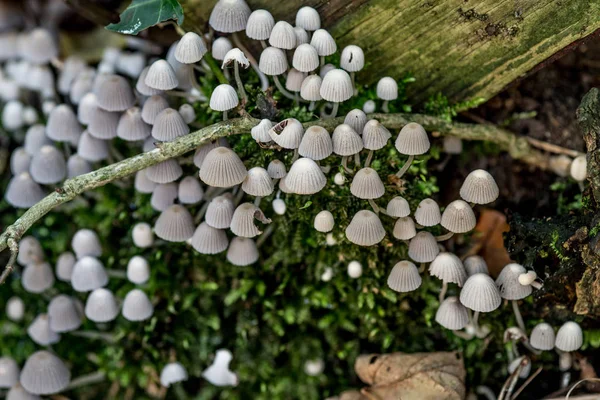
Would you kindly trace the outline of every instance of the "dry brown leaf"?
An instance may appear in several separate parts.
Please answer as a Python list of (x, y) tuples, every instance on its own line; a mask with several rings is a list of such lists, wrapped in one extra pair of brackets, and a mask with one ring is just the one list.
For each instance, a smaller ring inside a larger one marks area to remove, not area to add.
[(491, 276), (496, 277), (505, 265), (511, 262), (509, 255), (504, 245), (504, 241), (503, 234), (509, 231), (509, 225), (507, 224), (505, 215), (495, 210), (489, 209), (483, 209), (480, 214), (473, 236), (472, 246), (467, 255), (468, 256), (477, 254), (484, 258), (487, 264)]

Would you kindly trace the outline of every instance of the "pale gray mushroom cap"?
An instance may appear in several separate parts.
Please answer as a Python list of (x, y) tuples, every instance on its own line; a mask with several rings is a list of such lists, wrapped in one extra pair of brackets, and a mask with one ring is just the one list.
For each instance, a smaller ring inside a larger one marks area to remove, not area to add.
[(289, 118), (273, 126), (269, 131), (269, 135), (274, 142), (283, 148), (290, 149), (295, 149), (299, 148), (304, 133), (304, 129), (301, 123), (297, 119)]
[(162, 239), (171, 242), (182, 242), (187, 240), (192, 237), (195, 229), (193, 218), (187, 209), (181, 205), (176, 204), (171, 206), (161, 213), (156, 222), (154, 228), (155, 234)]
[(67, 282), (70, 282), (75, 263), (76, 263), (76, 259), (73, 253), (69, 252), (65, 252), (60, 254), (57, 260), (55, 268), (56, 275), (59, 280)]
[(430, 232), (422, 231), (416, 234), (414, 238), (410, 240), (408, 254), (410, 258), (417, 262), (425, 263), (433, 261), (439, 253), (439, 248), (435, 238)]
[(357, 72), (363, 69), (364, 65), (364, 53), (362, 49), (358, 46), (354, 45), (350, 45), (345, 47), (342, 51), (340, 62), (340, 67), (349, 72)]
[(414, 214), (416, 222), (421, 225), (429, 227), (434, 226), (440, 223), (441, 219), (441, 215), (439, 207), (437, 203), (433, 199), (427, 198), (420, 202)]
[(298, 158), (292, 165), (289, 171), (285, 177), (285, 184), (293, 193), (307, 195), (317, 193), (325, 187), (327, 180), (318, 164), (310, 158)]
[(422, 280), (417, 268), (411, 261), (399, 261), (393, 268), (388, 277), (387, 284), (390, 289), (400, 293), (413, 291), (420, 287)]
[(258, 196), (262, 197), (270, 195), (273, 192), (274, 188), (273, 182), (267, 170), (261, 167), (254, 167), (249, 170), (247, 175), (242, 184), (242, 190), (246, 193), (253, 196)]
[(75, 330), (81, 326), (82, 320), (73, 297), (61, 294), (53, 297), (48, 306), (48, 313), (50, 329), (55, 332), (59, 333), (72, 331)]
[(304, 80), (301, 86), (300, 95), (304, 100), (311, 101), (319, 101), (323, 99), (320, 94), (320, 90), (322, 83), (322, 78), (317, 75), (308, 75)]
[(103, 288), (99, 288), (91, 292), (86, 300), (85, 309), (85, 316), (92, 321), (100, 323), (103, 322), (108, 322), (113, 320), (119, 315), (119, 307), (116, 299), (113, 293), (109, 290)]
[(553, 327), (547, 323), (543, 322), (535, 326), (532, 331), (530, 336), (529, 341), (531, 345), (534, 349), (548, 351), (553, 349), (555, 344), (555, 333)]
[(283, 178), (279, 180), (279, 190), (281, 190), (281, 192), (289, 194), (294, 193), (291, 189), (288, 188), (285, 182), (285, 177), (283, 177)]
[(469, 277), (465, 283), (460, 293), (460, 302), (466, 307), (474, 311), (483, 312), (489, 312), (493, 311), (499, 307), (501, 303), (501, 296), (492, 278), (485, 274), (479, 273)]
[(351, 79), (347, 72), (341, 69), (334, 69), (326, 73), (323, 79), (320, 90), (320, 94), (322, 98), (328, 101), (340, 103), (349, 99), (353, 96), (354, 91)]
[(79, 229), (75, 234), (72, 239), (71, 246), (74, 252), (78, 259), (87, 256), (98, 257), (102, 255), (102, 249), (97, 233), (90, 229)]
[(91, 162), (95, 162), (105, 160), (108, 156), (109, 151), (108, 148), (108, 142), (105, 140), (99, 139), (93, 136), (86, 130), (82, 134), (79, 140), (77, 147), (77, 154), (81, 157), (87, 161)]
[(308, 128), (302, 137), (302, 139), (298, 151), (301, 156), (316, 160), (323, 160), (332, 154), (333, 150), (333, 143), (330, 135), (325, 128), (316, 125)]
[(272, 140), (269, 134), (269, 130), (273, 127), (273, 123), (268, 119), (262, 119), (259, 124), (258, 124), (251, 129), (251, 134), (254, 140), (255, 140), (259, 143), (266, 143), (272, 141)]
[(206, 156), (199, 174), (201, 180), (207, 185), (217, 187), (231, 187), (242, 183), (246, 177), (247, 171), (242, 161), (234, 151), (226, 147), (217, 147), (209, 152)]
[(407, 201), (403, 197), (399, 196), (396, 196), (390, 200), (387, 205), (386, 210), (387, 214), (393, 217), (405, 217), (410, 215), (410, 207)]
[(64, 61), (62, 70), (59, 73), (57, 84), (58, 91), (60, 94), (67, 95), (72, 84), (80, 72), (84, 71), (87, 66), (84, 60), (76, 56), (69, 56)]
[(258, 261), (259, 255), (256, 245), (253, 239), (240, 237), (234, 237), (231, 241), (226, 257), (231, 264), (238, 266), (245, 266), (250, 265)]
[(267, 224), (271, 222), (258, 207), (251, 203), (242, 203), (235, 210), (230, 225), (230, 230), (237, 236), (241, 237), (252, 238), (262, 233), (254, 223), (254, 218), (265, 224)]
[(266, 10), (260, 9), (252, 12), (249, 17), (247, 22), (246, 29), (246, 34), (250, 39), (259, 40), (268, 40), (275, 23), (274, 19), (270, 12)]
[(448, 205), (442, 214), (441, 223), (442, 226), (451, 232), (458, 233), (465, 233), (470, 231), (475, 228), (477, 221), (471, 206), (462, 200), (455, 200)]
[(226, 33), (231, 33), (245, 30), (247, 22), (251, 14), (251, 10), (244, 0), (219, 0), (212, 10), (209, 20), (210, 25), (215, 31)]
[(24, 124), (22, 116), (23, 109), (23, 105), (20, 101), (16, 100), (11, 100), (5, 104), (2, 113), (2, 124), (5, 129), (9, 131), (14, 131), (20, 129)]
[(309, 72), (313, 71), (317, 69), (319, 65), (319, 56), (315, 48), (309, 44), (305, 43), (298, 46), (294, 52), (293, 59), (292, 63), (293, 67), (302, 72)]
[(211, 54), (216, 60), (223, 61), (226, 55), (233, 47), (231, 41), (225, 37), (219, 37), (214, 41), (212, 45)]
[(444, 136), (443, 141), (443, 151), (448, 154), (452, 154), (454, 155), (461, 154), (462, 152), (463, 146), (462, 141), (460, 138), (452, 136)]
[(52, 142), (46, 135), (45, 130), (45, 126), (40, 124), (35, 124), (30, 127), (27, 131), (25, 136), (23, 148), (28, 154), (32, 156), (36, 153), (45, 145), (53, 144)]
[(466, 258), (463, 263), (465, 267), (468, 277), (477, 273), (483, 273), (489, 275), (488, 267), (485, 261), (481, 256), (474, 255)]
[(315, 217), (314, 222), (314, 227), (317, 231), (325, 233), (330, 232), (333, 228), (335, 223), (334, 218), (331, 212), (327, 210), (323, 210), (318, 213)]
[(218, 229), (226, 229), (230, 227), (232, 217), (235, 209), (231, 197), (227, 195), (222, 195), (214, 198), (209, 204), (206, 212), (205, 219), (208, 225)]
[(161, 141), (173, 141), (179, 137), (187, 135), (190, 131), (188, 126), (179, 112), (171, 108), (166, 108), (158, 114), (154, 120), (154, 124), (151, 131), (152, 137)]
[(225, 230), (212, 227), (207, 222), (202, 222), (196, 229), (192, 238), (191, 243), (192, 247), (201, 254), (217, 254), (227, 249), (229, 242)]
[(204, 191), (200, 182), (196, 177), (192, 176), (188, 176), (183, 178), (179, 184), (178, 191), (178, 198), (180, 203), (185, 204), (195, 204), (201, 201), (204, 195)]
[(302, 44), (309, 44), (310, 40), (309, 35), (307, 31), (300, 27), (294, 27), (294, 31), (296, 38), (296, 45), (298, 46)]
[(146, 75), (144, 82), (150, 88), (163, 91), (175, 89), (179, 84), (179, 82), (174, 69), (166, 60), (159, 59), (151, 65)]
[(69, 93), (69, 98), (73, 104), (78, 104), (84, 95), (92, 91), (93, 89), (93, 81), (95, 76), (95, 72), (93, 69), (89, 68), (79, 74), (71, 86)]
[(376, 171), (371, 168), (367, 167), (359, 170), (353, 178), (350, 188), (352, 194), (356, 197), (362, 199), (376, 199), (382, 197), (385, 193), (384, 185)]
[(25, 290), (30, 293), (41, 293), (53, 286), (55, 278), (51, 266), (46, 262), (40, 261), (42, 262), (34, 262), (27, 265), (22, 272), (21, 283)]
[(102, 84), (95, 87), (96, 102), (98, 106), (107, 111), (124, 111), (133, 106), (135, 99), (133, 92), (128, 82), (124, 77), (117, 75), (109, 75), (102, 80)]
[(271, 32), (269, 39), (269, 44), (274, 47), (280, 48), (281, 49), (290, 50), (296, 47), (296, 37), (293, 26), (287, 22), (283, 21), (278, 21), (274, 26)]
[(135, 190), (141, 193), (148, 194), (153, 193), (153, 192), (157, 185), (156, 183), (148, 179), (146, 173), (146, 169), (137, 172), (135, 176), (134, 182), (134, 186)]
[(132, 239), (135, 246), (142, 248), (147, 248), (153, 245), (154, 239), (152, 229), (150, 225), (146, 223), (142, 222), (134, 225), (132, 232)]
[(304, 80), (307, 75), (305, 72), (301, 72), (293, 68), (288, 71), (288, 73), (285, 84), (286, 89), (292, 92), (300, 92), (302, 84)]
[(18, 365), (15, 360), (9, 357), (0, 357), (0, 388), (9, 388), (13, 386), (19, 382), (20, 369)]
[(424, 128), (418, 123), (410, 122), (401, 129), (395, 142), (395, 147), (401, 154), (410, 155), (421, 155), (426, 153), (430, 147), (430, 141)]
[(138, 289), (134, 289), (127, 293), (124, 299), (121, 312), (124, 318), (130, 321), (143, 321), (153, 316), (154, 308), (146, 293)]
[(313, 33), (310, 44), (315, 48), (320, 56), (328, 56), (334, 54), (337, 50), (337, 46), (331, 34), (324, 29), (318, 29)]
[(296, 16), (295, 21), (295, 25), (304, 29), (307, 31), (315, 31), (319, 29), (321, 25), (321, 22), (319, 14), (316, 9), (311, 7), (305, 6), (298, 10)]
[(32, 158), (30, 168), (30, 173), (33, 180), (41, 184), (53, 184), (62, 181), (66, 176), (66, 163), (62, 152), (52, 145), (44, 145)]
[(44, 28), (37, 28), (21, 37), (22, 42), (20, 46), (19, 45), (22, 57), (33, 64), (46, 64), (58, 55), (58, 49), (57, 42), (49, 31)]
[(109, 112), (96, 107), (91, 113), (87, 131), (96, 138), (105, 140), (114, 139), (117, 135), (117, 129), (121, 113), (117, 112)]
[[(513, 374), (522, 362), (525, 357), (526, 356), (520, 356), (511, 361), (508, 366), (507, 369), (508, 374)], [(525, 379), (530, 375), (531, 369), (531, 362), (527, 362), (522, 368), (519, 374), (519, 378), (524, 379)]]
[(522, 265), (514, 263), (506, 265), (499, 274), (496, 280), (496, 284), (499, 288), (501, 297), (510, 300), (520, 300), (530, 295), (532, 291), (532, 287), (529, 285), (521, 285), (519, 282), (519, 275), (526, 273), (527, 271)]
[(196, 113), (192, 105), (190, 104), (183, 104), (179, 107), (178, 111), (181, 116), (186, 124), (190, 124), (196, 120)]
[(376, 89), (376, 91), (378, 98), (389, 101), (398, 99), (398, 87), (397, 83), (393, 78), (389, 77), (384, 77), (379, 80)]
[(192, 64), (200, 61), (204, 55), (208, 51), (205, 43), (201, 36), (193, 32), (188, 32), (179, 40), (174, 53), (174, 57), (178, 62), (186, 64)]
[(8, 318), (13, 321), (18, 322), (22, 320), (24, 316), (25, 310), (25, 304), (23, 300), (19, 297), (14, 296), (10, 297), (6, 303), (5, 311)]
[(461, 260), (454, 254), (447, 252), (442, 252), (436, 256), (436, 257), (431, 263), (429, 267), (430, 275), (434, 276), (443, 281), (449, 283), (454, 283), (461, 287), (467, 279), (467, 275)]
[(416, 229), (414, 221), (410, 217), (406, 217), (401, 217), (396, 220), (393, 231), (393, 235), (396, 239), (403, 240), (409, 240), (416, 236)]
[(377, 215), (371, 211), (367, 210), (361, 210), (354, 215), (345, 232), (349, 241), (360, 246), (372, 246), (382, 241), (386, 233), (381, 221)]
[(235, 63), (244, 68), (248, 68), (250, 65), (249, 61), (243, 52), (243, 51), (238, 48), (233, 48), (227, 52), (223, 60), (221, 68), (224, 69), (228, 65)]
[(9, 390), (6, 396), (6, 400), (41, 400), (41, 397), (30, 393), (25, 390), (20, 383), (17, 383)]
[(211, 95), (210, 102), (210, 108), (216, 111), (228, 111), (238, 106), (239, 102), (236, 90), (232, 86), (228, 84), (221, 84), (215, 88)]
[(572, 178), (579, 182), (584, 181), (587, 177), (587, 162), (586, 155), (581, 155), (573, 159), (570, 166), (569, 172)]
[(40, 262), (44, 260), (44, 253), (40, 243), (35, 237), (31, 236), (26, 236), (19, 241), (17, 259), (17, 261), (19, 264), (24, 266), (36, 262)]
[(24, 389), (33, 394), (44, 395), (54, 394), (66, 389), (70, 381), (71, 373), (63, 361), (53, 354), (48, 351), (42, 350), (34, 353), (27, 359), (20, 376), (20, 382)]
[(187, 380), (188, 376), (186, 369), (178, 362), (174, 362), (166, 365), (163, 368), (160, 375), (160, 379), (161, 385), (168, 388), (171, 384)]
[(93, 169), (89, 162), (79, 155), (77, 154), (72, 154), (67, 161), (67, 178), (71, 178), (82, 175), (86, 174), (93, 171)]
[(71, 284), (74, 290), (81, 292), (87, 292), (105, 286), (108, 282), (108, 276), (102, 263), (94, 257), (86, 256), (79, 259), (73, 269), (71, 280)]
[(363, 141), (359, 134), (352, 129), (349, 125), (341, 124), (336, 127), (332, 135), (333, 149), (334, 153), (341, 156), (350, 156), (360, 152), (363, 148)]
[(136, 107), (132, 107), (123, 113), (120, 118), (117, 128), (117, 136), (126, 141), (137, 141), (146, 139), (151, 133), (151, 126), (144, 122), (142, 118), (142, 114), (140, 108)]
[(150, 267), (147, 260), (144, 257), (136, 255), (131, 258), (128, 262), (127, 267), (127, 279), (131, 282), (137, 284), (144, 284), (149, 280), (150, 276)]
[(29, 173), (23, 172), (10, 180), (4, 196), (5, 200), (15, 208), (28, 208), (34, 205), (43, 199), (45, 195), (44, 191), (31, 177)]
[(572, 321), (568, 321), (563, 324), (558, 331), (556, 335), (555, 342), (556, 348), (565, 352), (570, 352), (578, 350), (582, 346), (583, 342), (583, 334), (581, 328), (577, 323)]
[(46, 346), (60, 342), (60, 334), (57, 333), (50, 329), (50, 324), (48, 315), (44, 313), (37, 315), (37, 316), (29, 326), (27, 330), (28, 336), (37, 344), (42, 346)]
[(494, 179), (486, 170), (479, 169), (473, 171), (468, 175), (460, 189), (460, 197), (467, 202), (478, 204), (486, 204), (491, 203), (497, 199), (499, 195), (499, 189)]
[(83, 130), (79, 123), (76, 115), (71, 107), (65, 104), (60, 104), (52, 109), (48, 117), (48, 120), (46, 126), (46, 135), (52, 140), (64, 142), (71, 142), (80, 136)]
[[(344, 123), (348, 125), (354, 129), (357, 133), (362, 134), (366, 124), (367, 124), (367, 116), (362, 110), (358, 109), (353, 109), (345, 116)], [(370, 121), (376, 121), (375, 119)], [(391, 133), (390, 136), (391, 138)]]
[(149, 180), (156, 183), (162, 184), (172, 182), (178, 179), (182, 176), (183, 172), (181, 167), (176, 159), (168, 159), (157, 164), (147, 167), (146, 171), (146, 175)]
[[(10, 157), (10, 168), (13, 175), (17, 175), (24, 172), (28, 172), (30, 168), (32, 158), (26, 151), (23, 147), (19, 147), (13, 151)], [(48, 144), (48, 146), (52, 146), (52, 144)], [(36, 153), (39, 153), (39, 149)]]
[(462, 305), (457, 297), (452, 296), (445, 299), (440, 305), (436, 313), (435, 320), (446, 329), (453, 330), (459, 330), (464, 328), (468, 324), (469, 320), (467, 309)]
[[(381, 124), (376, 120), (372, 119), (365, 123), (362, 132), (362, 136), (364, 147), (369, 150), (377, 150), (381, 149), (386, 146), (388, 141), (392, 136), (390, 132)], [(357, 110), (361, 112), (363, 111)]]
[(288, 68), (287, 58), (284, 51), (278, 48), (274, 47), (268, 47), (263, 50), (260, 56), (259, 63), (259, 70), (265, 74), (271, 76), (280, 75), (286, 72)]
[(280, 179), (286, 176), (287, 173), (286, 168), (284, 163), (279, 160), (276, 159), (271, 161), (270, 162), (267, 168), (267, 171), (272, 179)]
[(178, 183), (174, 182), (163, 184), (158, 184), (152, 193), (151, 200), (151, 204), (152, 208), (158, 211), (164, 211), (172, 205), (173, 205), (178, 195)]
[(136, 82), (136, 91), (145, 96), (151, 96), (156, 95), (162, 92), (161, 90), (155, 89), (148, 86), (145, 82), (150, 66), (146, 66), (142, 71)]

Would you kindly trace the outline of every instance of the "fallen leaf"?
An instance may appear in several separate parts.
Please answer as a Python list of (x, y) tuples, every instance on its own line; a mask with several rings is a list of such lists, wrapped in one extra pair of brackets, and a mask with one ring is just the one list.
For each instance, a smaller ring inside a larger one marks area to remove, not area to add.
[(509, 231), (509, 226), (506, 220), (506, 216), (500, 212), (490, 209), (483, 209), (480, 214), (472, 239), (472, 246), (465, 256), (480, 255), (486, 262), (491, 276), (495, 277), (499, 274), (503, 267), (511, 262), (510, 257), (504, 245), (504, 239), (503, 234)]

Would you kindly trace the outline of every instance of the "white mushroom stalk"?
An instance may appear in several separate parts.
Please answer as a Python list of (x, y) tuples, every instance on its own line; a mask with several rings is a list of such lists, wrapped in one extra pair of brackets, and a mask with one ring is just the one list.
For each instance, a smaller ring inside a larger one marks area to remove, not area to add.
[(245, 55), (240, 49), (234, 48), (226, 54), (222, 64), (223, 69), (229, 64), (233, 63), (234, 67), (234, 75), (239, 95), (242, 100), (242, 104), (246, 104), (248, 99), (243, 83), (241, 79), (239, 71), (239, 67), (248, 68), (249, 62)]

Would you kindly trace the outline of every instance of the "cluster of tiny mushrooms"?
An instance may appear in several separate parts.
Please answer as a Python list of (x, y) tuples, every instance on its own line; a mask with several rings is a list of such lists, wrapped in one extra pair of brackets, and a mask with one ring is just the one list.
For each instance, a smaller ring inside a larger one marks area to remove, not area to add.
[[(223, 113), (223, 117), (248, 101), (239, 68), (254, 68), (265, 91), (271, 77), (281, 94), (294, 100), (310, 102), (309, 109), (314, 111), (318, 103), (325, 118), (335, 117), (340, 104), (355, 95), (354, 73), (364, 68), (364, 51), (352, 44), (341, 51), (340, 69), (323, 61), (337, 51), (336, 41), (321, 25), (317, 10), (304, 6), (297, 12), (295, 25), (275, 20), (267, 10), (252, 11), (243, 0), (219, 0), (210, 17), (211, 34), (203, 37), (190, 31), (170, 47), (165, 60), (146, 56), (147, 42), (131, 40), (132, 53), (109, 48), (95, 69), (76, 57), (58, 61), (58, 45), (52, 33), (44, 28), (0, 34), (0, 59), (5, 63), (0, 75), (3, 128), (17, 135), (26, 129), (23, 145), (11, 154), (10, 165), (13, 176), (3, 197), (15, 208), (30, 208), (43, 199), (48, 189), (68, 178), (92, 172), (92, 164), (112, 159), (110, 140), (117, 137), (141, 146), (144, 152), (161, 151), (161, 144), (188, 135), (196, 117), (195, 108), (186, 101), (178, 110), (169, 107), (174, 97), (192, 102), (208, 101), (211, 109)], [(421, 286), (421, 273), (429, 263), (429, 273), (442, 281), (436, 322), (466, 338), (486, 336), (489, 330), (478, 325), (478, 315), (499, 309), (503, 299), (511, 300), (519, 328), (508, 329), (508, 340), (525, 342), (530, 351), (558, 349), (566, 357), (582, 345), (582, 331), (575, 322), (566, 322), (557, 333), (545, 322), (536, 326), (528, 337), (516, 303), (541, 286), (534, 271), (515, 263), (506, 265), (495, 282), (489, 275), (485, 261), (477, 255), (463, 259), (440, 249), (440, 243), (453, 235), (471, 232), (477, 223), (473, 207), (494, 202), (500, 193), (493, 176), (481, 169), (469, 173), (460, 190), (460, 197), (442, 210), (432, 198), (424, 199), (412, 213), (407, 200), (397, 195), (384, 208), (375, 202), (385, 194), (385, 187), (376, 170), (369, 167), (375, 151), (385, 148), (393, 135), (377, 120), (366, 117), (375, 110), (375, 101), (366, 102), (362, 110), (351, 110), (331, 134), (318, 124), (306, 128), (293, 117), (277, 123), (264, 119), (250, 130), (252, 136), (259, 144), (293, 152), (289, 171), (284, 162), (273, 158), (268, 165), (248, 168), (222, 137), (198, 148), (193, 158), (200, 176), (185, 176), (178, 159), (169, 159), (139, 171), (134, 178), (136, 191), (151, 194), (151, 206), (160, 213), (153, 226), (140, 222), (132, 228), (133, 244), (142, 249), (153, 247), (154, 235), (167, 242), (187, 242), (202, 255), (226, 252), (227, 261), (239, 267), (257, 263), (260, 254), (254, 238), (263, 234), (255, 222), (271, 223), (260, 208), (261, 198), (277, 193), (271, 205), (275, 214), (282, 215), (287, 211), (283, 194), (313, 195), (326, 187), (330, 168), (319, 164), (333, 155), (341, 157), (341, 168), (332, 181), (339, 186), (349, 184), (353, 196), (365, 200), (366, 208), (357, 212), (345, 230), (346, 240), (359, 246), (376, 246), (387, 235), (379, 215), (395, 220), (392, 237), (407, 244), (410, 260), (400, 260), (391, 270), (386, 284), (395, 292), (410, 292)], [(27, 292), (41, 293), (51, 288), (56, 278), (70, 283), (75, 291), (89, 293), (85, 305), (73, 296), (58, 293), (51, 299), (46, 313), (39, 314), (27, 328), (31, 340), (43, 347), (58, 342), (65, 332), (86, 336), (78, 330), (85, 318), (102, 324), (121, 316), (130, 321), (144, 321), (153, 315), (153, 304), (142, 289), (152, 274), (144, 256), (135, 256), (128, 262), (126, 278), (140, 287), (130, 291), (122, 301), (105, 287), (110, 277), (101, 260), (102, 248), (96, 232), (81, 228), (72, 239), (72, 251), (59, 255), (54, 271), (45, 259), (41, 244), (31, 235), (20, 240), (15, 260), (22, 265), (21, 284)], [(8, 399), (36, 398), (68, 389), (71, 375), (65, 363), (48, 349), (32, 353), (22, 369), (10, 357), (0, 357), (0, 388), (10, 388)], [(408, 159), (395, 176), (401, 179), (416, 157), (427, 153), (431, 145), (425, 129), (417, 123), (407, 123), (396, 136), (394, 148)], [(219, 60), (227, 78), (232, 64), (235, 86), (220, 84), (208, 98), (199, 87), (194, 73), (210, 68), (203, 60), (209, 42), (213, 59)], [(233, 355), (227, 350), (218, 350), (215, 362), (202, 375), (214, 385), (235, 385), (238, 377), (227, 368)], [(335, 223), (332, 213), (325, 209), (314, 216), (314, 229), (325, 234), (327, 245), (335, 245), (340, 238), (333, 234)], [(399, 94), (395, 79), (385, 76), (376, 85), (383, 112)], [(174, 361), (163, 368), (160, 382), (165, 386), (188, 378), (185, 367)], [(37, 110), (18, 101), (23, 88), (39, 94), (46, 125), (40, 124)], [(14, 296), (6, 306), (7, 317), (15, 321), (23, 320), (25, 304)], [(238, 38), (242, 30), (248, 38), (259, 41), (263, 48), (258, 63)], [(578, 158), (569, 166), (576, 180), (585, 179), (585, 159)], [(447, 136), (443, 146), (448, 153), (461, 152), (461, 140)], [(360, 261), (348, 263), (348, 276), (359, 279), (363, 271)], [(514, 346), (512, 370), (519, 366), (521, 376), (526, 366)], [(449, 233), (436, 237), (425, 229), (440, 224)], [(323, 363), (313, 362), (305, 367), (307, 373), (319, 374)], [(195, 220), (185, 205), (197, 205), (205, 201)], [(456, 296), (445, 297), (450, 283), (461, 289)], [(320, 279), (330, 280), (334, 270), (327, 268)], [(254, 197), (254, 201), (242, 202), (245, 196)], [(361, 164), (361, 153), (368, 155)], [(56, 104), (61, 95), (65, 103)], [(220, 36), (213, 40), (215, 30)]]

